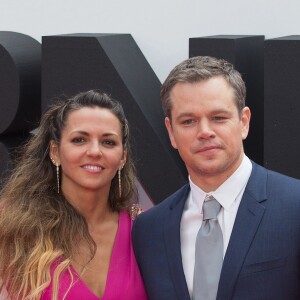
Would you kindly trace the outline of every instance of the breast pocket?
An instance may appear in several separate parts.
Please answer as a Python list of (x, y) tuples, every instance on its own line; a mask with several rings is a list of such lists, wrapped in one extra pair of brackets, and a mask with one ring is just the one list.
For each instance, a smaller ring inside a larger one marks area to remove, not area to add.
[(277, 259), (266, 261), (264, 261), (256, 263), (245, 265), (243, 267), (241, 271), (240, 276), (247, 276), (252, 274), (271, 270), (279, 268), (282, 268), (286, 263), (286, 258), (279, 258), (281, 259)]

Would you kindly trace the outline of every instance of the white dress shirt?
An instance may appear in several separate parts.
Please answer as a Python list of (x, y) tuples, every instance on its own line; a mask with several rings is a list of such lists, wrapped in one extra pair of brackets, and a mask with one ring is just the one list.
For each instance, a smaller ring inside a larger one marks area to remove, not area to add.
[(181, 246), (182, 262), (186, 280), (190, 295), (192, 295), (195, 258), (195, 247), (196, 237), (203, 220), (202, 208), (205, 197), (208, 194), (213, 196), (222, 206), (222, 207), (218, 215), (218, 219), (223, 235), (224, 251), (223, 256), (224, 258), (226, 252), (240, 202), (252, 170), (252, 164), (248, 157), (245, 154), (241, 164), (238, 168), (217, 190), (207, 193), (193, 183), (189, 177), (189, 179), (191, 190), (185, 204), (181, 220), (180, 229)]

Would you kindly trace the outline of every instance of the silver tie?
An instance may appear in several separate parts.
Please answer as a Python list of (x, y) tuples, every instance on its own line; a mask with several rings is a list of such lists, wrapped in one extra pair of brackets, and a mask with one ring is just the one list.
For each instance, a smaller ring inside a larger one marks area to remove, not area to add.
[(207, 195), (203, 204), (203, 221), (196, 238), (195, 257), (194, 277), (193, 284), (193, 293), (192, 300), (216, 300), (220, 276), (223, 260), (223, 237), (221, 229), (217, 219), (217, 216), (221, 208), (220, 204), (214, 197)]

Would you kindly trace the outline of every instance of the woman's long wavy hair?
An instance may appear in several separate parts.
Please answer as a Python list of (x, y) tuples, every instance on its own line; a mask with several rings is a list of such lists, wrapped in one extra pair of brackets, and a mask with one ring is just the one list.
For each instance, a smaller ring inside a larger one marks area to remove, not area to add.
[(5, 287), (8, 291), (10, 299), (26, 299), (35, 300), (40, 298), (44, 290), (52, 280), (53, 292), (52, 299), (58, 299), (59, 277), (63, 271), (70, 271), (71, 259), (79, 243), (83, 241), (89, 245), (91, 259), (95, 256), (96, 245), (89, 233), (86, 221), (75, 208), (71, 206), (62, 193), (57, 194), (56, 170), (49, 157), (49, 144), (52, 139), (59, 145), (62, 131), (66, 125), (66, 121), (70, 112), (86, 107), (97, 107), (109, 109), (118, 119), (120, 123), (122, 134), (123, 149), (127, 151), (126, 163), (121, 173), (122, 191), (120, 197), (117, 174), (112, 181), (108, 200), (112, 211), (128, 210), (136, 200), (135, 173), (129, 145), (129, 127), (120, 103), (101, 91), (93, 90), (86, 92), (80, 93), (65, 101), (59, 101), (51, 106), (43, 116), (36, 134), (20, 150), (19, 158), (10, 176), (0, 192), (0, 290)]

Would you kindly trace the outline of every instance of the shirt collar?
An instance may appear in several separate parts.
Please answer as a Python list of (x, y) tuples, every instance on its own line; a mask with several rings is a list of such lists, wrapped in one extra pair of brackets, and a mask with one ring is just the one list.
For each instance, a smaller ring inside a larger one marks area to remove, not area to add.
[(244, 189), (246, 185), (251, 174), (252, 168), (252, 164), (249, 158), (245, 154), (240, 165), (236, 171), (220, 186), (216, 190), (209, 193), (205, 192), (195, 184), (194, 184), (189, 175), (189, 181), (191, 189), (191, 199), (196, 205), (201, 213), (202, 208), (205, 197), (208, 194), (213, 196), (222, 206), (226, 210), (230, 210), (230, 208), (238, 196)]

